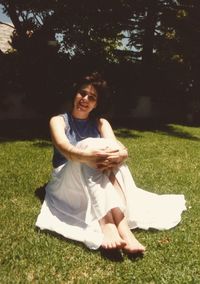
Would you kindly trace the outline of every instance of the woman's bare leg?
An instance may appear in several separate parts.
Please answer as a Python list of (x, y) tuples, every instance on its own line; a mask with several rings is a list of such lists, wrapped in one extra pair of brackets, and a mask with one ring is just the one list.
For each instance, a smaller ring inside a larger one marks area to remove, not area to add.
[(143, 252), (145, 251), (145, 247), (137, 240), (131, 231), (128, 225), (126, 218), (122, 212), (119, 208), (115, 208), (110, 211), (112, 211), (112, 215), (118, 231), (121, 237), (126, 243), (125, 247), (124, 245), (124, 250), (125, 250), (130, 253), (134, 253)]
[[(122, 212), (119, 208), (115, 208), (111, 210), (112, 214), (112, 218), (113, 218), (120, 236), (126, 243), (126, 244), (124, 247), (124, 249), (130, 253), (144, 252), (145, 251), (145, 247), (135, 238), (128, 225), (126, 218)], [(125, 205), (126, 203), (125, 197), (120, 185), (117, 180), (114, 174), (115, 173), (111, 173), (110, 178), (110, 180), (120, 195), (124, 203)]]
[(126, 243), (120, 236), (116, 226), (113, 219), (111, 211), (109, 211), (100, 221), (99, 219), (99, 223), (101, 227), (102, 231), (104, 235), (103, 244), (102, 242), (102, 247), (106, 249), (113, 249), (125, 247)]
[(120, 198), (121, 198), (124, 205), (126, 205), (126, 200), (123, 192), (120, 185), (117, 180), (113, 172), (112, 171), (109, 177), (109, 179), (117, 191), (120, 196)]

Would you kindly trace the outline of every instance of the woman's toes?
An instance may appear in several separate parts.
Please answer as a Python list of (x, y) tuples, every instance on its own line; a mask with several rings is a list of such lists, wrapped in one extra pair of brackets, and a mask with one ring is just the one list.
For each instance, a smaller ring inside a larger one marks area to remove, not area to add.
[(116, 244), (118, 248), (124, 248), (122, 247), (126, 246), (127, 243), (123, 240), (119, 240)]
[(109, 241), (105, 243), (102, 244), (102, 247), (105, 249), (119, 249), (123, 248), (126, 244), (126, 242), (122, 240), (112, 240), (114, 241)]
[(116, 243), (112, 244), (112, 249), (117, 249), (118, 247)]
[(126, 244), (127, 246), (127, 244), (125, 240), (121, 240), (121, 245), (123, 248)]
[(130, 253), (144, 253), (146, 249), (143, 245), (128, 245), (124, 247), (125, 250)]

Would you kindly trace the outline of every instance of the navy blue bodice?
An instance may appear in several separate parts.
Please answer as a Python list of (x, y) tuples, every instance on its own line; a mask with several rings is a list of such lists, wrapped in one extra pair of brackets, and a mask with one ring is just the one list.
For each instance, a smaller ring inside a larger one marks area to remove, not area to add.
[[(80, 119), (74, 118), (70, 113), (66, 113), (61, 115), (63, 117), (66, 126), (65, 131), (66, 136), (71, 144), (75, 145), (80, 141), (86, 138), (92, 137), (95, 138), (100, 137), (100, 134), (97, 127), (97, 121), (94, 119)], [(53, 167), (56, 168), (61, 165), (67, 162), (67, 160), (54, 146), (53, 160), (52, 158)]]

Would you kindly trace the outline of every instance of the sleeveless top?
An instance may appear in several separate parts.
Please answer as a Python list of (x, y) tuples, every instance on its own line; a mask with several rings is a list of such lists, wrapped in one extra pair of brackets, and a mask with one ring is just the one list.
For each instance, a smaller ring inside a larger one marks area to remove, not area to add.
[[(66, 114), (61, 114), (65, 122), (65, 132), (66, 136), (71, 144), (75, 146), (78, 142), (86, 138), (93, 137), (91, 138), (96, 138), (100, 137), (100, 133), (99, 133), (97, 125), (97, 121), (94, 119), (79, 119), (75, 118), (69, 113), (64, 113)], [(66, 163), (67, 159), (60, 153), (58, 149), (54, 146), (53, 149), (53, 156), (52, 163), (54, 168), (56, 168)]]

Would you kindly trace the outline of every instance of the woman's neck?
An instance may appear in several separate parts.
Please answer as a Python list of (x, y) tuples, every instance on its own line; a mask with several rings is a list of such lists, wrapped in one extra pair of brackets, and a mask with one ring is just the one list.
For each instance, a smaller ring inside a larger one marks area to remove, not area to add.
[(74, 118), (81, 119), (85, 120), (89, 118), (89, 115), (86, 113), (80, 111), (72, 110), (71, 114)]

